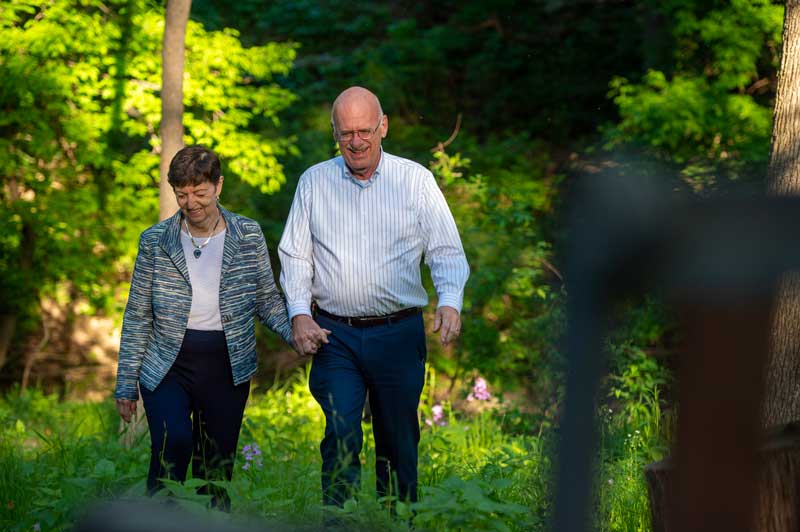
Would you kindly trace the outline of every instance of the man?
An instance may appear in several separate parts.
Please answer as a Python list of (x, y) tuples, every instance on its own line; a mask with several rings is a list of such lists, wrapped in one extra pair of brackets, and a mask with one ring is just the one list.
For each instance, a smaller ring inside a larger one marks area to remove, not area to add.
[(376, 96), (362, 87), (352, 87), (339, 94), (332, 107), (332, 129), (342, 155), (311, 167), (301, 176), (279, 248), (282, 267), (281, 283), (285, 293), (296, 346), (303, 354), (314, 354), (309, 387), (326, 415), (325, 434), (321, 444), (323, 504), (341, 506), (359, 485), (362, 440), (361, 415), (368, 393), (376, 448), (377, 489), (379, 496), (394, 495), (403, 500), (416, 501), (418, 429), (417, 409), (424, 381), (426, 351), (422, 309), (429, 301), (421, 282), (420, 259), (424, 253), (439, 297), (433, 328), (440, 333), (441, 344), (451, 343), (460, 333), (463, 290), (469, 271), (455, 222), (431, 172), (415, 162), (385, 153), (380, 146), (388, 131), (388, 121)]

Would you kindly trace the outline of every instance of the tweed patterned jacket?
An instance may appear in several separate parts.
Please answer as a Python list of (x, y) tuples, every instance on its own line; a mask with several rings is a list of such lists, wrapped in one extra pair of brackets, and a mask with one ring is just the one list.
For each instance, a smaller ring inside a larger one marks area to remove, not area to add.
[[(192, 289), (180, 237), (181, 212), (145, 230), (141, 235), (128, 300), (123, 319), (116, 386), (114, 397), (135, 400), (139, 397), (137, 382), (149, 390), (154, 390), (168, 372), (179, 352), (187, 325), (192, 301)], [(255, 316), (291, 345), (292, 333), (284, 302), (276, 287), (263, 234), (258, 224), (252, 220), (220, 208), (227, 226), (220, 277), (219, 307), (231, 363), (233, 382), (237, 385), (248, 380), (256, 372)]]

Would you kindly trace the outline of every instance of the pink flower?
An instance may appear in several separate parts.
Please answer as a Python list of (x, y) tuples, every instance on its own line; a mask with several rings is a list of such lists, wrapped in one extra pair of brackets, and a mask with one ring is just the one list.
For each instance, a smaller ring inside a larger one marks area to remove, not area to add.
[(472, 390), (467, 397), (467, 401), (472, 401), (476, 400), (481, 401), (487, 401), (491, 398), (491, 394), (488, 390), (487, 383), (485, 379), (481, 377), (477, 377), (474, 382)]
[(446, 426), (447, 422), (444, 418), (444, 410), (441, 405), (437, 404), (432, 407), (431, 411), (433, 420), (427, 418), (425, 422), (427, 426), (432, 426), (435, 424), (439, 426)]

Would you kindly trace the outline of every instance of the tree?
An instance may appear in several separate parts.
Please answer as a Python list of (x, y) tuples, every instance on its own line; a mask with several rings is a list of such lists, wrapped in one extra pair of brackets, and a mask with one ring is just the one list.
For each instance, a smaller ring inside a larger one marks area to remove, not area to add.
[(167, 176), (170, 162), (175, 154), (183, 145), (183, 81), (185, 46), (185, 36), (192, 0), (171, 0), (167, 2), (163, 49), (162, 53), (163, 77), (161, 96), (162, 104), (161, 130), (160, 185), (160, 208), (159, 218), (162, 220), (172, 215), (178, 206), (167, 180)]
[[(81, 299), (85, 312), (120, 316), (140, 232), (158, 217), (159, 124), (161, 117), (161, 46), (164, 30), (164, 11), (146, 0), (81, 0), (54, 2), (46, 0), (9, 0), (0, 11), (0, 187), (0, 272), (0, 359), (6, 376), (20, 373), (23, 350), (20, 339), (41, 329), (41, 302), (46, 299), (65, 305)], [(285, 180), (278, 156), (295, 149), (292, 140), (275, 135), (279, 115), (295, 98), (273, 78), (288, 73), (295, 55), (294, 45), (273, 43), (243, 49), (234, 30), (207, 32), (200, 24), (189, 21), (186, 34), (185, 133), (183, 141), (207, 144), (226, 160), (226, 177), (240, 189), (273, 194)]]
[[(800, 112), (800, 0), (787, 0), (783, 33), (783, 47), (774, 114), (774, 123), (767, 183), (769, 193), (778, 196), (800, 196), (800, 122), (797, 117)], [(800, 421), (800, 328), (800, 274), (794, 273), (787, 275), (781, 283), (776, 303), (771, 344), (771, 359), (768, 367), (766, 393), (763, 409), (763, 418), (765, 426), (776, 426)]]

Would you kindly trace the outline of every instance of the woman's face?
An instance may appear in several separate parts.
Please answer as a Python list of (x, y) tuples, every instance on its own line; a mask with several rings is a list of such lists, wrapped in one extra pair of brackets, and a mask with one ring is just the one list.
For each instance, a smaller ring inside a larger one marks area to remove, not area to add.
[(204, 229), (208, 229), (210, 225), (215, 222), (219, 214), (217, 207), (217, 198), (222, 190), (223, 178), (221, 177), (216, 187), (213, 183), (207, 181), (196, 185), (190, 185), (182, 187), (173, 187), (177, 202), (180, 208), (183, 212), (188, 223), (193, 226)]

